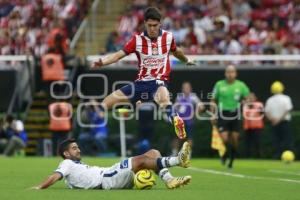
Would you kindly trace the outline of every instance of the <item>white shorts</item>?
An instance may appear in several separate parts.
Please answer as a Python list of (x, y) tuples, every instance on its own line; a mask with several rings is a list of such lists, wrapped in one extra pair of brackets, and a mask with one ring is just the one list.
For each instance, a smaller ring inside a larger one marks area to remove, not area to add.
[(134, 173), (132, 170), (132, 158), (129, 158), (115, 164), (111, 167), (107, 169), (103, 172), (102, 189), (129, 189), (133, 188)]

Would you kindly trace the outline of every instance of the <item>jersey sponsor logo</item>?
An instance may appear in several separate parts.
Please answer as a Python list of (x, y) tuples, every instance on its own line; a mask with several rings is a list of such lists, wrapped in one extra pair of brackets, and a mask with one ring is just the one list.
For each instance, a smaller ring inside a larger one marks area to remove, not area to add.
[(144, 63), (145, 67), (156, 68), (163, 66), (165, 62), (165, 58), (161, 58), (149, 57), (150, 58), (145, 58), (143, 61), (143, 65)]
[(128, 159), (125, 160), (120, 163), (120, 168), (123, 169), (128, 168)]

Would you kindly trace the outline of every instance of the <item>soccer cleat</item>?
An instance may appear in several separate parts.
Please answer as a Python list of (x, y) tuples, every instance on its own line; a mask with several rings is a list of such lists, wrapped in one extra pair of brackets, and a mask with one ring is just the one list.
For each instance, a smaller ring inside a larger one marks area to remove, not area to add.
[(175, 129), (176, 135), (181, 139), (187, 138), (186, 137), (186, 133), (185, 129), (184, 122), (179, 116), (174, 116), (173, 121), (173, 122)]
[(227, 156), (225, 155), (221, 157), (221, 163), (224, 167), (226, 164), (227, 160)]
[(229, 168), (227, 169), (232, 169), (233, 168), (233, 164), (234, 160), (230, 160), (227, 167)]
[(191, 176), (183, 176), (181, 177), (175, 177), (170, 180), (167, 182), (166, 183), (167, 188), (169, 189), (173, 189), (178, 188), (182, 186), (187, 185), (191, 180)]
[(190, 158), (191, 148), (189, 142), (184, 142), (184, 143), (179, 153), (178, 152), (179, 166), (180, 166), (184, 168), (185, 168), (189, 167), (190, 163)]

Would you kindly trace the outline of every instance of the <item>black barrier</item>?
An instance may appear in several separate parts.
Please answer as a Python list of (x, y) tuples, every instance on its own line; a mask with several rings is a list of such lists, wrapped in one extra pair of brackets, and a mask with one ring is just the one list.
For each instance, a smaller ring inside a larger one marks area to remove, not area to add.
[[(249, 86), (252, 91), (256, 93), (259, 99), (264, 102), (271, 95), (270, 90), (270, 86), (274, 80), (281, 80), (285, 85), (286, 91), (284, 92), (291, 97), (294, 105), (294, 110), (300, 110), (300, 95), (298, 82), (300, 79), (300, 69), (264, 69), (262, 68), (253, 70), (247, 69), (239, 70), (239, 79), (243, 81)], [(181, 85), (184, 81), (188, 81), (192, 83), (193, 89), (203, 101), (208, 101), (209, 94), (211, 92), (216, 81), (224, 78), (224, 69), (213, 70), (213, 69), (199, 70), (174, 70), (171, 74), (171, 81), (169, 85), (170, 92), (176, 95), (181, 89)], [(193, 152), (194, 156), (208, 157), (217, 156), (217, 153), (211, 150), (210, 146), (211, 138), (211, 126), (209, 121), (196, 121), (194, 136), (194, 147)], [(161, 120), (155, 123), (154, 139), (151, 142), (152, 146), (159, 149), (165, 154), (170, 153), (171, 144), (170, 143), (170, 139), (176, 137), (171, 126)], [(137, 70), (129, 70), (123, 69), (113, 70), (104, 68), (100, 70), (85, 72), (88, 73), (106, 75), (108, 83), (108, 93), (112, 92), (112, 85), (117, 81), (133, 81), (137, 73)], [(272, 141), (272, 132), (269, 123), (267, 123), (262, 133), (261, 144), (262, 151), (261, 158), (274, 158), (274, 149)], [(96, 78), (92, 78), (83, 82), (82, 92), (88, 94), (95, 94), (97, 95), (104, 91), (104, 86), (101, 81)], [(294, 150), (296, 155), (300, 155), (300, 132), (298, 124), (300, 120), (299, 116), (294, 116), (291, 125), (294, 136)], [(137, 121), (133, 120), (127, 121), (126, 131), (138, 135), (143, 134), (138, 132), (138, 128)], [(118, 121), (113, 119), (109, 119), (109, 127), (110, 133), (118, 133), (119, 129)], [(246, 153), (244, 142), (245, 133), (242, 130), (241, 137), (241, 144), (239, 150), (239, 156), (244, 157)], [(85, 87), (89, 89), (85, 91)]]
[[(255, 92), (260, 100), (264, 102), (271, 95), (270, 90), (270, 86), (275, 80), (279, 80), (283, 82), (286, 89), (285, 93), (291, 97), (294, 105), (295, 110), (300, 110), (300, 93), (299, 91), (300, 69), (262, 69), (264, 68), (252, 70), (248, 69), (238, 71), (239, 75), (238, 78), (246, 83), (250, 87), (251, 91)], [(172, 71), (169, 86), (170, 92), (175, 95), (174, 98), (176, 98), (176, 94), (181, 91), (181, 85), (184, 81), (188, 81), (192, 83), (193, 89), (203, 101), (208, 101), (209, 94), (210, 94), (216, 81), (224, 78), (224, 69), (216, 70), (201, 70), (176, 70)], [(112, 91), (113, 84), (117, 81), (134, 81), (137, 71), (132, 69), (128, 70), (122, 69), (114, 70), (110, 70), (105, 69), (85, 72), (88, 73), (106, 75), (108, 82), (108, 94)], [(97, 95), (104, 91), (104, 86), (101, 81), (96, 77), (91, 77), (82, 82), (82, 93), (89, 94), (89, 95), (93, 94)]]
[(0, 112), (6, 112), (9, 106), (11, 99), (13, 95), (16, 82), (16, 71), (14, 70), (0, 70), (0, 108)]

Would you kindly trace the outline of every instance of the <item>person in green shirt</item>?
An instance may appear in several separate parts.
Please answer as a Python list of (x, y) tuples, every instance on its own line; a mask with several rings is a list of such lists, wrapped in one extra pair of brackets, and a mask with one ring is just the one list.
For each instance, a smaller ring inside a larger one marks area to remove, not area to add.
[(225, 70), (225, 80), (219, 80), (215, 85), (213, 90), (213, 94), (211, 110), (212, 113), (218, 113), (218, 116), (214, 116), (212, 123), (217, 125), (219, 132), (224, 143), (227, 147), (227, 150), (225, 154), (222, 158), (222, 162), (225, 166), (228, 156), (231, 157), (227, 167), (232, 168), (238, 146), (239, 134), (239, 121), (242, 115), (241, 112), (241, 103), (249, 94), (249, 89), (245, 83), (237, 79), (237, 71), (234, 65), (229, 65)]

